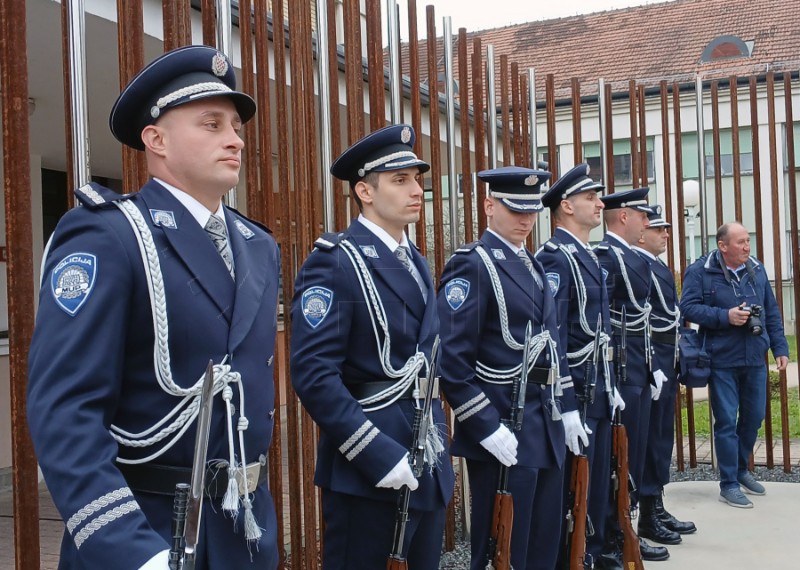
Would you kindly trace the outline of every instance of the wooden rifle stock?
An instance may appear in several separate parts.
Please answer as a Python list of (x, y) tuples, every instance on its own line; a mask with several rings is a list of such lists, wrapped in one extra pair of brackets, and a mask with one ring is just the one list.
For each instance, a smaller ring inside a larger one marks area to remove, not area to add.
[(403, 558), (394, 558), (390, 557), (387, 561), (387, 570), (407, 570), (408, 566), (406, 560)]
[(492, 523), (489, 544), (487, 570), (511, 570), (510, 553), (512, 528), (513, 524), (513, 506), (512, 495), (506, 491), (498, 491), (495, 496), (492, 519)]
[(645, 570), (641, 557), (638, 534), (633, 529), (630, 513), (630, 507), (628, 453), (628, 441), (625, 427), (619, 423), (615, 423), (612, 427), (612, 456), (615, 480), (616, 506), (616, 513), (619, 526), (623, 536), (623, 566), (625, 570)]
[(570, 509), (567, 516), (568, 533), (566, 542), (568, 570), (583, 570), (585, 566), (588, 506), (589, 465), (587, 456), (581, 455), (572, 458), (569, 495)]

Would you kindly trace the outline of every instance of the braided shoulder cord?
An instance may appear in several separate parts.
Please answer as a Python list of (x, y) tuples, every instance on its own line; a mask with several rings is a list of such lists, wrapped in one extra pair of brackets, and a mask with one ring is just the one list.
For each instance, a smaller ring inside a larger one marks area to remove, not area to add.
[(666, 301), (662, 290), (654, 274), (652, 277), (652, 281), (655, 287), (658, 298), (664, 310), (669, 316), (673, 317), (672, 320), (656, 315), (652, 317), (668, 324), (662, 327), (657, 327), (651, 323), (651, 329), (655, 332), (664, 332), (671, 331), (680, 325), (680, 308), (676, 305), (674, 310), (670, 309)]
[[(626, 288), (629, 300), (640, 314), (637, 318), (628, 321), (627, 326), (630, 331), (646, 330), (651, 309), (649, 302), (645, 301), (644, 305), (640, 305), (636, 299), (632, 289), (629, 276), (619, 248), (615, 246), (610, 247), (618, 261), (620, 269)], [(612, 324), (618, 327), (621, 326), (621, 320), (614, 320), (612, 316)], [(622, 314), (618, 311), (612, 310), (612, 314)]]
[[(367, 412), (382, 409), (394, 403), (413, 382), (417, 381), (420, 370), (428, 364), (424, 352), (418, 351), (410, 357), (402, 368), (395, 370), (391, 363), (391, 342), (387, 318), (383, 304), (372, 277), (357, 248), (349, 240), (345, 239), (340, 242), (346, 255), (353, 266), (366, 304), (372, 325), (378, 354), (384, 374), (388, 377), (399, 379), (394, 385), (370, 397), (358, 400)], [(379, 406), (366, 407), (377, 402), (382, 402)], [(381, 344), (379, 328), (383, 334), (383, 341)]]

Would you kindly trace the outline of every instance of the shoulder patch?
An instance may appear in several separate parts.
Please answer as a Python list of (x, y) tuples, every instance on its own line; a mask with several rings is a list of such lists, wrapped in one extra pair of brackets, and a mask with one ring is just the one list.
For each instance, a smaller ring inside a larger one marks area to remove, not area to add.
[(83, 307), (92, 291), (97, 277), (97, 259), (95, 255), (81, 252), (77, 252), (65, 256), (53, 269), (51, 277), (51, 292), (57, 305), (69, 315), (74, 316)]
[(333, 232), (325, 233), (317, 239), (314, 243), (315, 247), (319, 249), (328, 251), (333, 249), (337, 247), (344, 235), (342, 232), (337, 233)]
[(74, 193), (82, 204), (91, 209), (98, 209), (111, 206), (115, 202), (133, 197), (135, 193), (121, 195), (112, 190), (94, 182), (91, 182), (76, 189)]
[(546, 275), (546, 279), (549, 285), (550, 289), (552, 295), (555, 296), (558, 291), (560, 284), (560, 274), (555, 272), (547, 272)]
[(479, 245), (479, 241), (474, 241), (470, 243), (462, 245), (462, 246), (455, 250), (454, 254), (461, 254), (468, 253), (472, 251)]
[(324, 287), (314, 286), (303, 292), (301, 302), (304, 317), (307, 323), (313, 328), (317, 328), (322, 322), (330, 311), (332, 304), (333, 294), (332, 290)]
[(470, 282), (462, 278), (454, 278), (445, 285), (445, 296), (449, 306), (455, 311), (459, 309), (467, 299), (470, 289)]
[(554, 243), (552, 241), (548, 241), (544, 244), (543, 248), (549, 251), (556, 251), (558, 250), (558, 246)]

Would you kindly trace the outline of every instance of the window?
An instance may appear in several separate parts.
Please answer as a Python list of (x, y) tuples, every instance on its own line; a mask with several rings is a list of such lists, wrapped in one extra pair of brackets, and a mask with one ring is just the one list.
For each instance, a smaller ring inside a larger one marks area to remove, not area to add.
[[(614, 183), (620, 185), (629, 185), (633, 183), (632, 176), (632, 163), (630, 151), (630, 139), (614, 141)], [(602, 182), (603, 164), (600, 155), (600, 143), (586, 143), (584, 147), (584, 159), (590, 166), (590, 177), (597, 182)], [(647, 138), (647, 178), (650, 183), (655, 182), (653, 145), (652, 138)]]

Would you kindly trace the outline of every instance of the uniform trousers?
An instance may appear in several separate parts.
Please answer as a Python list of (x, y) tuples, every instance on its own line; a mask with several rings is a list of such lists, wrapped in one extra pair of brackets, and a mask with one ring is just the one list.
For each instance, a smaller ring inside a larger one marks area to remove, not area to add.
[[(509, 471), (509, 491), (512, 495), (514, 511), (511, 544), (511, 564), (515, 570), (554, 570), (558, 555), (560, 530), (562, 519), (562, 491), (563, 481), (562, 470), (555, 466), (551, 468), (535, 468), (512, 466)], [(485, 570), (486, 559), (491, 528), (493, 508), (498, 482), (499, 464), (495, 461), (480, 461), (467, 459), (467, 463), (472, 497), (471, 526), (471, 570)]]
[[(397, 504), (322, 489), (322, 503), (325, 526), (323, 545), (323, 570), (374, 570), (386, 567), (388, 557), (391, 552), (397, 512)], [(406, 530), (403, 550), (410, 570), (438, 570), (441, 552), (445, 519), (445, 508), (438, 508), (432, 511), (410, 509)]]

